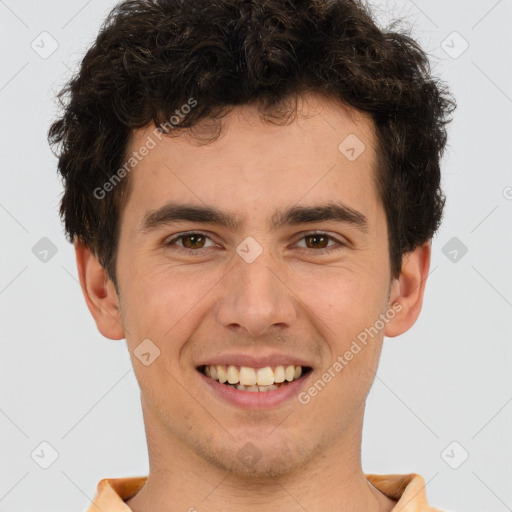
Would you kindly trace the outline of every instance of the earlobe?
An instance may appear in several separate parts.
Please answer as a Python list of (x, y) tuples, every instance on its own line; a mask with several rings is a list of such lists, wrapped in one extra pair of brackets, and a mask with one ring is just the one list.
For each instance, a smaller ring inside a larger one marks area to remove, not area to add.
[(97, 258), (87, 245), (75, 238), (74, 244), (76, 260), (79, 278), (81, 286), (88, 308), (92, 315), (101, 334), (110, 339), (117, 340), (125, 338), (125, 334), (123, 329), (118, 297), (114, 286), (112, 282), (109, 278), (106, 270), (102, 267)]
[(431, 253), (431, 246), (429, 241), (403, 256), (401, 272), (399, 276), (393, 283), (391, 289), (389, 303), (390, 308), (395, 304), (394, 310), (398, 309), (396, 305), (400, 305), (400, 310), (393, 319), (388, 322), (384, 331), (385, 336), (394, 337), (399, 335), (405, 332), (413, 326), (419, 316), (422, 305), (426, 281), (429, 272)]

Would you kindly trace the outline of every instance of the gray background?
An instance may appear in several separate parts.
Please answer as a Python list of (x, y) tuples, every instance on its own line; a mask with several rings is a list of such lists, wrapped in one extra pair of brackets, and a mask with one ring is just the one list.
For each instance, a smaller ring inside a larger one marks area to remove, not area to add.
[[(420, 473), (425, 477), (430, 503), (450, 511), (512, 511), (512, 371), (512, 263), (512, 139), (511, 0), (451, 1), (402, 0), (373, 3), (382, 23), (394, 17), (403, 17), (431, 56), (435, 72), (448, 82), (460, 106), (449, 130), (449, 147), (444, 160), (444, 187), (448, 197), (444, 225), (434, 241), (432, 266), (422, 314), (416, 325), (402, 337), (386, 340), (378, 375), (368, 401), (363, 444), (363, 466), (366, 473)], [(124, 341), (109, 341), (99, 334), (85, 304), (78, 282), (72, 246), (65, 241), (57, 212), (61, 191), (55, 160), (46, 144), (46, 131), (57, 110), (52, 98), (75, 68), (114, 2), (95, 0), (52, 1), (0, 0), (0, 41), (1, 45), (0, 102), (1, 183), (0, 194), (0, 322), (2, 335), (0, 366), (0, 511), (85, 511), (102, 477), (147, 475), (147, 456), (138, 389)]]

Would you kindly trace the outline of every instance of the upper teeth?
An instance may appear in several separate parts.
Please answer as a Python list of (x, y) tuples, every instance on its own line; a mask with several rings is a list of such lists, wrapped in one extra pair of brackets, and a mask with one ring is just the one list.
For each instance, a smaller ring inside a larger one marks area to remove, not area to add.
[(290, 382), (300, 377), (302, 373), (302, 367), (293, 365), (272, 367), (254, 368), (244, 366), (240, 367), (232, 365), (212, 365), (204, 367), (204, 374), (222, 383), (237, 384), (245, 386), (267, 386), (286, 381)]

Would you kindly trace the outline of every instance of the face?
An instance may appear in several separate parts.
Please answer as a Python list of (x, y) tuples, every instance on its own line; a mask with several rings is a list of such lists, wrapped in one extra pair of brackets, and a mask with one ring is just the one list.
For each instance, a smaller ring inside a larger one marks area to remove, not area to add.
[(141, 392), (146, 428), (163, 444), (174, 445), (220, 468), (242, 474), (286, 474), (355, 439), (361, 429), (364, 403), (376, 371), (385, 328), (381, 325), (389, 323), (394, 283), (391, 279), (385, 213), (374, 182), (377, 159), (371, 120), (316, 96), (305, 96), (298, 118), (285, 127), (263, 123), (254, 107), (237, 107), (223, 119), (223, 134), (215, 143), (200, 145), (184, 133), (158, 141), (151, 127), (135, 132), (128, 154), (144, 146), (150, 135), (157, 143), (130, 173), (130, 193), (122, 213), (117, 268), (121, 320)]

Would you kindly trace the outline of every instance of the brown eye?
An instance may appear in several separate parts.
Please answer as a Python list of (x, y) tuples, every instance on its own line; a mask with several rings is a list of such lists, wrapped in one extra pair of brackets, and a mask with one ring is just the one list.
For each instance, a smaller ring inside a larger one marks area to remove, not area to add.
[(319, 254), (327, 253), (345, 248), (348, 244), (324, 232), (311, 232), (309, 233), (303, 234), (302, 238), (295, 244), (301, 251), (314, 249)]
[(183, 246), (186, 248), (190, 249), (201, 248), (203, 247), (205, 242), (205, 238), (203, 235), (197, 234), (189, 234), (187, 235), (183, 235), (181, 238), (183, 242)]
[(199, 249), (207, 249), (216, 245), (207, 235), (200, 232), (190, 232), (188, 233), (184, 233), (164, 243), (165, 247), (180, 250), (188, 250), (196, 252), (199, 252)]
[(306, 247), (311, 248), (323, 248), (327, 247), (330, 237), (327, 236), (322, 234), (311, 234), (313, 235), (308, 235), (303, 238), (306, 240)]

